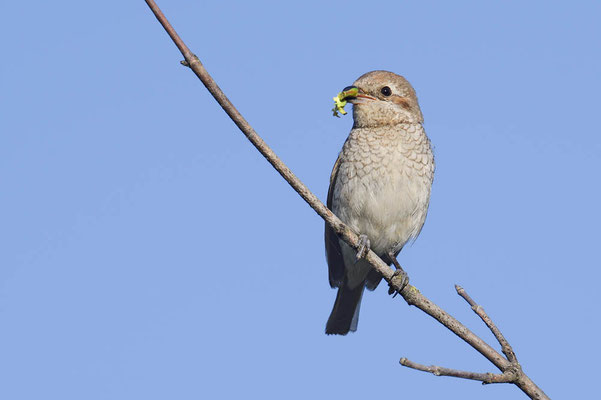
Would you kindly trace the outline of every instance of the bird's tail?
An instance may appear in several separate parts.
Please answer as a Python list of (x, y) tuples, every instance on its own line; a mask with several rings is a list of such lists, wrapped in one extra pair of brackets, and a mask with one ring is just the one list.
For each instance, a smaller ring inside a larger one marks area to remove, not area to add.
[(361, 301), (363, 292), (365, 287), (365, 283), (359, 284), (356, 288), (352, 289), (346, 286), (346, 278), (339, 288), (336, 299), (331, 313), (326, 325), (326, 334), (332, 334), (345, 335), (350, 331), (356, 331), (357, 327)]

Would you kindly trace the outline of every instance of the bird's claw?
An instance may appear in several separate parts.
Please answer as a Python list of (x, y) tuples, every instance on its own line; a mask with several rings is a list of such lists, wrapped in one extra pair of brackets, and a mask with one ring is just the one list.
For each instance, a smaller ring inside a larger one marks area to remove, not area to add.
[[(391, 278), (389, 286), (388, 294), (394, 297), (398, 294), (407, 286), (409, 282), (409, 278), (406, 272), (402, 269), (396, 269)], [(396, 286), (400, 289), (395, 289)]]
[(370, 249), (370, 243), (369, 239), (367, 235), (361, 234), (359, 237), (359, 244), (356, 255), (356, 258), (355, 262), (356, 262), (365, 257), (369, 251)]

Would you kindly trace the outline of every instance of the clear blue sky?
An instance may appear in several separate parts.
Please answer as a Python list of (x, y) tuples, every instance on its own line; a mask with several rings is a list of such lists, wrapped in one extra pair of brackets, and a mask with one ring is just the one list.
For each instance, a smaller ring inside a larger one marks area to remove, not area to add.
[[(0, 399), (205, 399), (410, 398), (525, 399), (517, 388), (436, 377), (399, 366), (399, 358), (476, 371), (495, 371), (481, 356), (420, 311), (386, 295), (385, 285), (364, 297), (358, 331), (346, 337), (327, 337), (323, 330), (335, 296), (327, 282), (322, 222), (247, 142), (190, 71), (178, 64), (182, 58), (143, 2), (38, 1), (3, 3), (0, 127)], [(460, 283), (485, 307), (513, 345), (525, 370), (552, 398), (588, 398), (598, 389), (599, 327), (600, 128), (601, 8), (598, 2), (425, 2), (221, 2), (159, 1), (176, 29), (259, 133), (318, 196), (325, 200), (331, 167), (352, 123), (349, 115), (341, 119), (331, 117), (332, 96), (367, 70), (386, 69), (406, 76), (417, 90), (429, 135), (435, 147), (437, 167), (429, 217), (418, 241), (399, 256), (415, 286), (493, 344), (495, 340), (452, 289)]]

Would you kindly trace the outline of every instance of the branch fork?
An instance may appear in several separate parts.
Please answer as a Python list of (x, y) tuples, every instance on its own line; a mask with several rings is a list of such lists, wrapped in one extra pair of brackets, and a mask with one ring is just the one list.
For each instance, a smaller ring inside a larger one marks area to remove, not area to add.
[(437, 376), (448, 376), (472, 380), (480, 381), (484, 384), (501, 383), (516, 383), (524, 374), (511, 346), (481, 306), (474, 301), (461, 286), (455, 285), (456, 292), (469, 304), (471, 308), (482, 320), (491, 331), (501, 346), (502, 350), (508, 363), (501, 368), (502, 374), (488, 372), (482, 373), (453, 369), (434, 365), (428, 366), (414, 362), (404, 357), (400, 359), (400, 364), (409, 368), (431, 373)]

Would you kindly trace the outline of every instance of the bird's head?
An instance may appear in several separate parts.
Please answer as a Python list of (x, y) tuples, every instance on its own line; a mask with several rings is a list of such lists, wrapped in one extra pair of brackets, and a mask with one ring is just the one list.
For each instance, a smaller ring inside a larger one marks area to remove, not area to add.
[(423, 118), (414, 89), (404, 77), (388, 71), (372, 71), (361, 76), (350, 86), (345, 88), (343, 92), (356, 94), (343, 99), (353, 104), (354, 127), (373, 127), (403, 123), (423, 123)]

